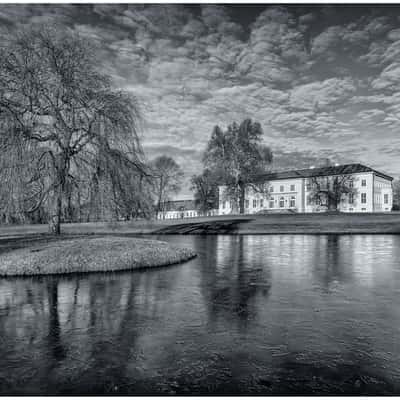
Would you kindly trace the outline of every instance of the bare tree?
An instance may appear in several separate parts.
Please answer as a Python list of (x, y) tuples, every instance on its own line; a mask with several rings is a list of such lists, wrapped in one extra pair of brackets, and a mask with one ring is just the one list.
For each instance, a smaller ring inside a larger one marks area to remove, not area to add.
[(225, 132), (220, 127), (216, 126), (213, 131), (205, 152), (203, 160), (206, 167), (210, 169), (215, 175), (219, 177), (221, 184), (226, 186), (226, 196), (235, 202), (239, 202), (239, 211), (243, 215), (245, 207), (245, 197), (246, 189), (251, 188), (257, 192), (267, 193), (266, 189), (268, 184), (264, 182), (258, 184), (256, 183), (262, 175), (266, 173), (269, 166), (272, 160), (272, 153), (269, 147), (262, 144), (262, 139), (263, 131), (261, 126), (258, 122), (254, 122), (250, 119), (246, 119), (239, 125), (235, 123), (231, 124)]
[(344, 174), (343, 175), (325, 176), (313, 177), (308, 179), (308, 183), (310, 190), (308, 197), (311, 204), (322, 206), (331, 211), (337, 211), (344, 195), (349, 195), (353, 197), (357, 190), (353, 186), (354, 178), (352, 175)]
[(400, 209), (400, 180), (397, 179), (392, 182), (393, 198), (393, 210), (395, 211), (399, 211)]
[(194, 175), (191, 179), (191, 190), (194, 190), (195, 203), (198, 209), (201, 213), (205, 213), (210, 210), (218, 208), (218, 182), (215, 176), (209, 169), (205, 169), (200, 175)]
[[(122, 162), (141, 173), (144, 169), (141, 159), (142, 153), (137, 133), (140, 116), (138, 104), (135, 98), (124, 92), (112, 89), (110, 78), (98, 71), (95, 48), (92, 43), (74, 34), (54, 27), (37, 26), (18, 33), (13, 32), (0, 48), (0, 120), (7, 124), (8, 128), (0, 133), (3, 137), (1, 142), (15, 148), (15, 144), (29, 149), (32, 155), (33, 162), (30, 166), (27, 180), (32, 188), (31, 205), (27, 212), (33, 212), (44, 204), (49, 212), (49, 224), (52, 232), (59, 235), (62, 209), (62, 200), (67, 190), (68, 182), (78, 180), (80, 174), (87, 170), (93, 170), (100, 159), (105, 162), (105, 168), (112, 168)], [(14, 165), (18, 164), (18, 159), (13, 159)]]
[(156, 212), (158, 213), (164, 211), (164, 203), (169, 200), (171, 195), (178, 193), (181, 187), (182, 179), (184, 174), (181, 168), (172, 157), (162, 155), (153, 160), (151, 164), (153, 172), (154, 182), (154, 192), (156, 196)]

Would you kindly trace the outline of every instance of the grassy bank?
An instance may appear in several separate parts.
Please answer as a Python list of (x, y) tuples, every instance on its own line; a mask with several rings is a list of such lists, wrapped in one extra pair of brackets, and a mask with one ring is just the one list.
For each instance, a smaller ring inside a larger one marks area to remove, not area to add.
[[(390, 213), (348, 213), (326, 214), (322, 213), (296, 214), (244, 215), (233, 215), (157, 221), (137, 221), (106, 223), (82, 223), (62, 224), (62, 231), (66, 235), (85, 235), (89, 234), (102, 235), (168, 234), (214, 234), (218, 233), (233, 234), (276, 234), (283, 233), (298, 234), (359, 233), (400, 233), (400, 211)], [(29, 236), (46, 236), (48, 229), (46, 225), (27, 225), (23, 226), (0, 226), (0, 252), (1, 250), (1, 241), (6, 240), (13, 241), (17, 238)]]
[(179, 263), (193, 258), (196, 254), (191, 250), (173, 246), (165, 242), (146, 239), (115, 237), (109, 237), (79, 238), (46, 242), (38, 242), (22, 248), (6, 251), (0, 254), (0, 276), (4, 276), (75, 273), (90, 272), (100, 272), (126, 270), (164, 266)]
[(348, 214), (342, 213), (329, 214), (317, 213), (313, 214), (283, 214), (265, 215), (229, 216), (217, 217), (213, 220), (192, 222), (171, 225), (167, 227), (160, 228), (157, 233), (174, 234), (184, 233), (199, 234), (212, 234), (220, 232), (234, 234), (352, 234), (361, 233), (365, 234), (400, 233), (400, 213), (379, 213)]

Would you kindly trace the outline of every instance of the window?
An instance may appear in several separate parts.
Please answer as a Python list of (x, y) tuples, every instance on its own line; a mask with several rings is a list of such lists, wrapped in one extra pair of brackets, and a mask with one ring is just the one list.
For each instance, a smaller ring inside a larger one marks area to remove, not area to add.
[(352, 179), (350, 180), (349, 181), (349, 188), (353, 188), (354, 184)]
[(222, 207), (224, 210), (226, 207), (226, 203), (228, 202), (224, 201)]
[(365, 204), (367, 202), (366, 199), (366, 193), (361, 193), (361, 203)]
[(312, 184), (308, 183), (306, 185), (306, 190), (309, 191), (311, 190), (311, 185)]
[(384, 204), (388, 204), (389, 201), (388, 194), (384, 194)]
[(245, 208), (249, 208), (249, 200), (245, 200)]
[(294, 196), (293, 195), (290, 199), (290, 207), (295, 207), (295, 205), (296, 201)]
[(270, 191), (271, 193), (274, 192), (274, 189), (272, 185), (270, 187)]
[(284, 207), (284, 199), (282, 196), (279, 200), (279, 207), (282, 208)]
[(257, 206), (257, 200), (254, 199), (253, 202), (253, 208), (256, 208)]
[(269, 202), (269, 208), (274, 208), (274, 201), (272, 198)]
[(293, 184), (291, 185), (290, 186), (290, 191), (295, 191), (295, 185)]
[(262, 208), (264, 206), (263, 201), (263, 199), (260, 199), (260, 207)]
[(282, 184), (280, 187), (280, 192), (284, 192), (284, 187)]
[(364, 178), (361, 182), (361, 186), (366, 186), (366, 181)]
[(360, 210), (365, 211), (366, 211), (366, 208), (363, 208)]
[(354, 195), (353, 193), (349, 193), (349, 195), (348, 200), (349, 204), (353, 204), (354, 202)]

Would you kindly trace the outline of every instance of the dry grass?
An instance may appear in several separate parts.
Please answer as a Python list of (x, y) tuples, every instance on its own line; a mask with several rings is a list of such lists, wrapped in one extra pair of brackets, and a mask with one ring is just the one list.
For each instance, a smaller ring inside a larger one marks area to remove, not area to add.
[(0, 276), (55, 274), (91, 272), (98, 272), (115, 271), (164, 266), (179, 263), (195, 257), (195, 253), (189, 249), (176, 247), (165, 242), (147, 239), (114, 237), (103, 237), (99, 238), (83, 238), (71, 240), (63, 240), (56, 242), (35, 245), (7, 252), (0, 254)]

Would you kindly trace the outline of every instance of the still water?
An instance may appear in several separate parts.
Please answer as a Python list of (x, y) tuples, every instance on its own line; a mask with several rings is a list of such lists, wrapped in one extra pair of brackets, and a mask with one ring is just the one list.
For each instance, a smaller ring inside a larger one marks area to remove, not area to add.
[(168, 236), (161, 239), (194, 248), (199, 256), (190, 262), (158, 270), (51, 277), (0, 279), (0, 394), (6, 394), (121, 394), (187, 394), (192, 393), (239, 394), (400, 394), (400, 236), (384, 235), (324, 236), (299, 235), (251, 236)]

